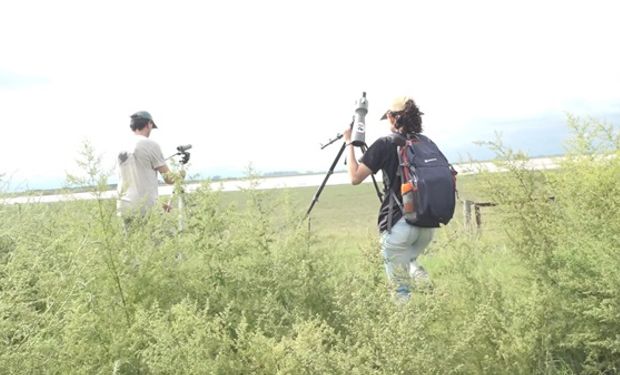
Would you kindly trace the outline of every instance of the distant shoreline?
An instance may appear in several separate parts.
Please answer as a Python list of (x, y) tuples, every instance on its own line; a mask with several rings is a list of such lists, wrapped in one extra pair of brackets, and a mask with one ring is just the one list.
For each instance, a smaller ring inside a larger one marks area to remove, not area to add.
[[(211, 189), (219, 191), (237, 191), (247, 189), (272, 189), (320, 186), (327, 176), (327, 172), (323, 173), (311, 173), (281, 176), (262, 176), (253, 178), (224, 179), (215, 181), (209, 180), (188, 182), (184, 185), (186, 192), (193, 192), (208, 182)], [(41, 191), (33, 191), (25, 193), (17, 193), (6, 195), (0, 199), (0, 204), (48, 203), (53, 202), (101, 198), (106, 199), (114, 199), (117, 195), (115, 187), (98, 194), (92, 191), (83, 191), (87, 188), (81, 188), (82, 192), (68, 189), (45, 194)], [(453, 165), (460, 175), (476, 174), (482, 171), (495, 172), (503, 171), (492, 162), (482, 162), (462, 163)], [(540, 170), (557, 168), (562, 156), (555, 157), (533, 158), (527, 160), (526, 164), (528, 168)], [(347, 171), (336, 171), (327, 178), (326, 185), (350, 184)], [(159, 185), (159, 196), (167, 196), (172, 194), (173, 186), (169, 185)], [(382, 176), (380, 172), (376, 176), (376, 181), (382, 181)], [(373, 180), (367, 179), (367, 183)]]

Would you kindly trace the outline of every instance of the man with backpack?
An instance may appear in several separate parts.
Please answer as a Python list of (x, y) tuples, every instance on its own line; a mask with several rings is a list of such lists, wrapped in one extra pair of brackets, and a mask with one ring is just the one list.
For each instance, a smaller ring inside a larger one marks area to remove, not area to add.
[(183, 173), (178, 174), (171, 172), (166, 163), (159, 144), (149, 138), (152, 130), (157, 128), (150, 113), (145, 111), (139, 111), (130, 116), (130, 128), (133, 134), (125, 143), (118, 155), (117, 162), (119, 175), (117, 209), (117, 214), (123, 219), (123, 223), (126, 230), (135, 222), (139, 225), (139, 218), (144, 217), (147, 213), (156, 203), (158, 199), (158, 174), (161, 174), (166, 184), (174, 184), (177, 179), (181, 180), (185, 177)]
[(359, 184), (370, 175), (382, 170), (384, 185), (384, 194), (378, 217), (378, 225), (381, 236), (381, 250), (384, 258), (387, 277), (394, 284), (397, 299), (405, 301), (411, 297), (412, 282), (428, 282), (428, 275), (424, 268), (417, 263), (417, 259), (431, 242), (435, 228), (451, 219), (454, 209), (455, 182), (454, 171), (441, 152), (431, 140), (422, 135), (422, 113), (411, 98), (404, 96), (396, 98), (381, 119), (387, 119), (392, 134), (378, 139), (366, 150), (359, 164), (355, 157), (355, 148), (351, 141), (352, 129), (347, 129), (342, 133), (348, 149), (348, 172), (353, 185)]

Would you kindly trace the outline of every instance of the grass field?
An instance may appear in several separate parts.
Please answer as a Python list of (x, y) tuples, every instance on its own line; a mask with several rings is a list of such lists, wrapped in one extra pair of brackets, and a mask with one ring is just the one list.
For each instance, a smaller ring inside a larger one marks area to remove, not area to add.
[[(305, 220), (303, 225), (307, 226), (323, 240), (343, 252), (349, 254), (358, 247), (358, 242), (365, 243), (368, 238), (378, 238), (377, 219), (380, 202), (372, 182), (367, 182), (357, 186), (349, 185), (340, 185), (326, 186), (320, 194), (319, 199), (310, 212), (310, 226)], [(481, 201), (486, 201), (491, 198), (481, 189), (475, 175), (468, 175), (457, 178), (457, 186), (459, 197), (453, 219), (449, 225), (437, 231), (437, 236), (442, 236), (442, 232), (453, 232), (461, 229), (464, 225), (464, 217), (462, 204), (464, 200)], [(300, 187), (283, 189), (271, 191), (267, 190), (263, 193), (273, 197), (285, 197), (293, 209), (302, 216), (308, 210), (319, 187)], [(226, 204), (235, 203), (243, 206), (246, 200), (246, 192), (222, 192), (222, 202)], [(493, 225), (494, 210), (490, 208), (483, 211), (486, 224), (486, 231), (481, 229), (480, 234), (486, 233), (489, 238), (498, 233), (497, 227)], [(382, 190), (383, 186), (379, 181), (379, 189)]]
[[(372, 184), (327, 186), (312, 211), (310, 228), (303, 219), (317, 188), (215, 192), (205, 188), (187, 195), (186, 227), (179, 232), (175, 215), (156, 212), (126, 234), (115, 215), (114, 200), (104, 200), (0, 206), (0, 373), (221, 374), (612, 374), (620, 372), (620, 234), (620, 137), (608, 137), (593, 143), (584, 141), (598, 132), (584, 125), (578, 139), (579, 153), (568, 157), (559, 170), (553, 172), (524, 169), (519, 155), (507, 153), (506, 173), (462, 176), (458, 179), (459, 199), (498, 203), (482, 211), (482, 229), (465, 228), (460, 204), (451, 223), (437, 231), (437, 236), (420, 261), (429, 270), (434, 288), (415, 292), (408, 304), (394, 304), (379, 252), (376, 218), (379, 202)], [(600, 157), (592, 153), (591, 144), (607, 146), (604, 151), (617, 157)], [(92, 173), (90, 181), (106, 182)]]

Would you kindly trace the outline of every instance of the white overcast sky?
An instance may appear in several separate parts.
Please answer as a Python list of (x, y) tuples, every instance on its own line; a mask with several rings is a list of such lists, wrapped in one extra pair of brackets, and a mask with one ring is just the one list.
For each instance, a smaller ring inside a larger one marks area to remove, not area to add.
[(614, 1), (362, 1), (285, 0), (175, 1), (1, 0), (0, 7), (0, 171), (20, 185), (26, 182), (35, 188), (40, 181), (64, 178), (65, 171), (72, 170), (82, 140), (90, 140), (109, 166), (113, 166), (120, 139), (129, 135), (129, 114), (139, 110), (150, 111), (159, 127), (151, 136), (161, 144), (165, 157), (175, 152), (176, 145), (192, 143), (192, 169), (213, 174), (242, 170), (251, 162), (258, 171), (304, 170), (327, 171), (341, 143), (321, 151), (318, 146), (342, 131), (350, 123), (355, 101), (365, 90), (368, 96), (367, 143), (389, 131), (386, 124), (378, 120), (393, 96), (412, 95), (424, 113), (425, 132), (443, 148), (462, 148), (510, 127), (510, 123), (556, 113), (594, 114), (620, 111), (620, 54), (617, 39), (620, 35), (619, 8)]

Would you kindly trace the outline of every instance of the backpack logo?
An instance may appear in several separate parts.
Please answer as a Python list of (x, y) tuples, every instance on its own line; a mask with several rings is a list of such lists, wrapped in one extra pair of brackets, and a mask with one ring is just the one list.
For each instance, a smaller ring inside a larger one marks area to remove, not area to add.
[(431, 158), (433, 159), (425, 159), (424, 162), (427, 163), (432, 162), (430, 161), (435, 161), (438, 159), (434, 158)]

